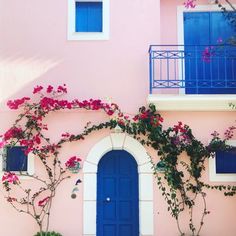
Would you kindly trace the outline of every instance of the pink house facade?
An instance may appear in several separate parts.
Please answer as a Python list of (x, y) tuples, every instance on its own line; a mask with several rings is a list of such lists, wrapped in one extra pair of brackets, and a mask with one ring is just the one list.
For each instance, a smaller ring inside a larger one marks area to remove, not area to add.
[[(198, 23), (198, 19), (206, 19), (210, 33), (214, 28), (214, 17), (218, 18), (219, 8), (209, 1), (200, 1), (194, 9), (186, 9), (181, 0), (139, 0), (125, 1), (97, 0), (37, 1), (25, 0), (24, 2), (0, 0), (0, 51), (0, 118), (1, 122), (0, 133), (4, 133), (14, 121), (18, 112), (10, 110), (6, 105), (7, 100), (32, 95), (32, 88), (38, 85), (53, 85), (66, 84), (68, 89), (67, 99), (82, 99), (99, 98), (104, 101), (117, 103), (123, 111), (129, 115), (134, 115), (141, 106), (154, 103), (164, 119), (163, 127), (173, 126), (181, 121), (191, 127), (195, 136), (206, 145), (211, 138), (211, 133), (215, 130), (222, 134), (230, 126), (235, 124), (235, 111), (227, 104), (236, 102), (236, 87), (233, 81), (236, 75), (235, 58), (230, 59), (230, 73), (224, 63), (218, 59), (213, 69), (206, 61), (192, 53), (205, 48), (189, 48), (182, 46), (187, 44), (217, 44), (215, 37), (225, 37), (221, 33), (225, 26), (219, 26), (217, 33), (206, 36), (205, 21)], [(160, 159), (155, 151), (142, 145), (128, 134), (106, 130), (91, 134), (83, 141), (64, 145), (60, 157), (64, 163), (69, 156), (78, 155), (82, 160), (82, 170), (60, 186), (55, 197), (52, 208), (50, 229), (60, 232), (64, 236), (113, 236), (109, 232), (98, 235), (98, 208), (99, 182), (98, 178), (104, 156), (115, 151), (123, 151), (132, 157), (137, 166), (137, 207), (138, 220), (133, 225), (140, 236), (179, 236), (175, 221), (168, 212), (166, 203), (157, 186), (149, 160), (151, 155), (157, 163)], [(235, 214), (236, 210), (236, 197), (226, 197), (220, 192), (209, 191), (207, 194), (209, 215), (206, 216), (205, 224), (201, 232), (201, 236), (236, 236)], [(102, 112), (78, 111), (59, 111), (49, 115), (46, 119), (50, 129), (50, 137), (55, 143), (63, 132), (80, 133), (88, 120), (95, 124), (108, 119)], [(37, 231), (37, 226), (30, 217), (17, 213), (5, 200), (3, 194), (0, 194), (1, 215), (0, 213), (0, 235), (32, 236)], [(95, 30), (81, 28), (76, 24), (82, 19), (77, 16), (86, 3), (96, 3), (98, 8), (102, 5), (101, 12), (100, 26), (91, 24)], [(236, 184), (236, 173), (217, 173), (215, 159), (209, 159), (202, 179), (209, 184)], [(37, 158), (28, 158), (28, 172), (42, 174)], [(70, 196), (77, 178), (83, 180), (75, 199)], [(184, 213), (180, 219), (183, 229), (188, 232), (188, 218)], [(222, 76), (221, 72), (225, 75), (232, 75), (229, 80), (225, 76), (223, 83), (219, 78), (217, 84), (210, 78)], [(21, 182), (34, 188), (33, 180), (25, 178)], [(109, 204), (113, 197), (104, 193), (104, 204)], [(129, 236), (120, 229), (116, 236)], [(197, 36), (196, 43), (191, 36), (194, 29)], [(0, 174), (3, 175), (3, 157), (0, 164)], [(209, 36), (210, 41), (206, 43), (200, 40)], [(231, 139), (230, 144), (236, 147), (236, 139)], [(196, 210), (196, 222), (200, 216)], [(182, 154), (181, 159), (187, 159), (186, 155)], [(203, 27), (202, 32), (198, 32), (199, 27)], [(196, 82), (201, 76), (202, 82)], [(197, 13), (193, 18), (190, 13)], [(200, 200), (199, 208), (203, 207)], [(191, 18), (187, 24), (186, 18)]]

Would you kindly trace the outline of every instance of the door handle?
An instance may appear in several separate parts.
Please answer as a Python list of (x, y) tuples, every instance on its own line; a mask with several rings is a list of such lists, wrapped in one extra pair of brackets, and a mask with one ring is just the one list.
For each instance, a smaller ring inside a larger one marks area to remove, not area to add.
[(107, 202), (110, 202), (111, 201), (110, 197), (108, 197), (104, 200)]

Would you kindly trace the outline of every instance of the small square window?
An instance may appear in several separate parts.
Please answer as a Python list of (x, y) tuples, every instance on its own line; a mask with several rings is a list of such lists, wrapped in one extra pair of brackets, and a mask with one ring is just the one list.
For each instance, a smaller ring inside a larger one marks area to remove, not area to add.
[(102, 11), (103, 3), (101, 2), (76, 2), (76, 6), (75, 11), (76, 9), (75, 26), (75, 31), (78, 32), (102, 32)]
[(214, 157), (210, 157), (209, 160), (209, 180), (215, 182), (213, 181), (220, 182), (236, 182), (236, 140), (230, 140), (226, 143), (232, 147), (232, 149), (228, 151), (220, 151), (216, 152)]
[(68, 0), (68, 40), (109, 40), (110, 18), (110, 0)]
[(24, 151), (26, 147), (21, 146), (17, 146), (11, 147), (12, 146), (7, 146), (5, 152), (6, 152), (5, 156), (4, 165), (4, 171), (27, 171), (28, 167), (28, 157), (25, 153)]
[(231, 149), (233, 150), (227, 151), (220, 151), (216, 152), (216, 157), (215, 155), (216, 161), (216, 172), (217, 174), (234, 173), (235, 175), (236, 171), (236, 148)]

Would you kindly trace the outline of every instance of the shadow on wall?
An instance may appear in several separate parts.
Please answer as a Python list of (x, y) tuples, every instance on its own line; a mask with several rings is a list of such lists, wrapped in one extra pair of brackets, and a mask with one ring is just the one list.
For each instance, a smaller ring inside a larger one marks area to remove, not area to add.
[(40, 84), (44, 81), (44, 83), (51, 83), (48, 81), (49, 76), (44, 76), (56, 67), (63, 61), (59, 59), (49, 58), (44, 58), (41, 56), (36, 56), (38, 55), (27, 57), (23, 56), (23, 53), (15, 53), (15, 55), (5, 56), (0, 56), (0, 110), (6, 110), (6, 103), (9, 99), (13, 99), (25, 96), (30, 96), (32, 89), (35, 85)]

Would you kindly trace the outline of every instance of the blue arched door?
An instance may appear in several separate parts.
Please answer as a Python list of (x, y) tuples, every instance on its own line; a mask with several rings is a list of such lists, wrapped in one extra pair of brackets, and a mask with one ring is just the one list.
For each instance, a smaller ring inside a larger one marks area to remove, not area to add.
[(139, 197), (138, 188), (138, 177), (137, 164), (135, 160), (128, 152), (121, 150), (115, 150), (109, 152), (103, 156), (98, 165), (97, 184), (97, 236), (139, 236), (139, 208), (138, 195)]

